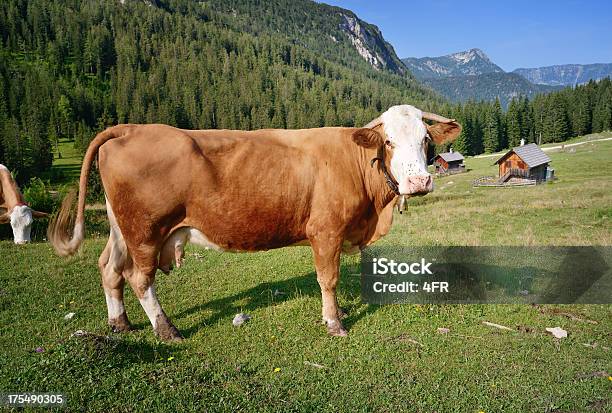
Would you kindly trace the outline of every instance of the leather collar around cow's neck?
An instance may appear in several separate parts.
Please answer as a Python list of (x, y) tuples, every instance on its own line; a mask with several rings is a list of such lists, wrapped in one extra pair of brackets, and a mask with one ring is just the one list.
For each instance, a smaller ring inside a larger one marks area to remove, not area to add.
[(399, 188), (399, 184), (389, 172), (386, 165), (385, 158), (385, 148), (383, 143), (378, 149), (377, 156), (370, 161), (371, 167), (373, 167), (375, 162), (378, 161), (384, 175), (387, 184), (391, 190), (395, 195), (400, 195)]

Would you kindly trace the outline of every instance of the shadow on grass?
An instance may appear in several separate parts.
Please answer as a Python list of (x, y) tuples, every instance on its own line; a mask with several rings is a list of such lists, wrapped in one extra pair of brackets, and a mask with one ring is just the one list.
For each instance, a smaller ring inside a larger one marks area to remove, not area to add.
[[(314, 271), (304, 275), (280, 281), (262, 283), (254, 287), (223, 298), (196, 305), (172, 315), (174, 319), (179, 319), (192, 314), (208, 310), (213, 312), (213, 314), (200, 320), (189, 328), (180, 330), (184, 337), (189, 338), (201, 329), (218, 321), (225, 318), (231, 319), (239, 312), (251, 312), (261, 308), (275, 305), (301, 297), (321, 297), (321, 292), (316, 278), (316, 274)], [(340, 284), (338, 290), (348, 295), (359, 294), (360, 285), (359, 276), (353, 275), (358, 271), (354, 266), (342, 265), (340, 269)], [(342, 307), (349, 314), (343, 321), (345, 327), (349, 328), (366, 315), (374, 312), (380, 307), (376, 305), (369, 305), (365, 311), (356, 312), (357, 304), (350, 307)], [(320, 302), (312, 308), (312, 314), (320, 314)]]
[(72, 337), (62, 343), (53, 351), (56, 353), (70, 354), (70, 359), (84, 360), (94, 364), (99, 364), (110, 363), (115, 366), (128, 365), (138, 363), (150, 363), (166, 360), (169, 354), (175, 354), (181, 351), (181, 347), (161, 342), (156, 344), (152, 344), (142, 340), (134, 341), (125, 339), (129, 336), (123, 334), (110, 336), (88, 333), (84, 335)]

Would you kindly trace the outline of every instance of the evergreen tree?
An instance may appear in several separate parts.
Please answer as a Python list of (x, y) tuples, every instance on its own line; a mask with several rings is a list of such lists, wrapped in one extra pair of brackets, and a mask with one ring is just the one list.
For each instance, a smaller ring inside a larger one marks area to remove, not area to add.
[(521, 121), (520, 123), (521, 127), (520, 136), (527, 142), (534, 142), (534, 127), (533, 110), (527, 97), (522, 97), (519, 101), (519, 112)]
[(515, 99), (512, 99), (508, 106), (508, 110), (506, 114), (506, 131), (508, 139), (508, 147), (515, 147), (519, 145), (522, 137), (523, 139), (523, 132), (521, 114), (521, 109), (520, 102)]
[(583, 89), (577, 89), (573, 96), (574, 102), (574, 109), (571, 116), (572, 126), (572, 131), (574, 136), (584, 135), (590, 133), (591, 119), (591, 110), (587, 94)]
[(501, 105), (499, 105), (499, 99), (495, 103), (489, 104), (486, 112), (483, 135), (483, 139), (484, 151), (487, 153), (491, 153), (500, 149), (501, 123)]
[(4, 83), (2, 78), (0, 76), (0, 164), (6, 163), (5, 158), (5, 149), (4, 134), (5, 126), (7, 119), (6, 104), (4, 94)]
[(545, 142), (559, 142), (569, 138), (569, 124), (565, 101), (560, 94), (554, 94), (551, 100), (549, 101), (547, 115), (545, 123), (547, 133)]
[(612, 89), (610, 79), (606, 78), (599, 83), (596, 92), (595, 90), (592, 126), (593, 132), (599, 132), (611, 129), (612, 127)]
[(498, 119), (498, 142), (499, 140), (498, 149), (508, 148), (508, 139), (506, 131), (506, 120), (505, 115), (502, 108), (499, 97), (497, 97), (494, 103), (494, 109), (495, 115)]
[(472, 152), (469, 143), (469, 139), (473, 134), (472, 127), (470, 119), (466, 115), (465, 107), (464, 110), (458, 109), (459, 111), (457, 117), (457, 121), (462, 125), (462, 129), (461, 133), (452, 144), (454, 151), (461, 153), (465, 155), (470, 155)]

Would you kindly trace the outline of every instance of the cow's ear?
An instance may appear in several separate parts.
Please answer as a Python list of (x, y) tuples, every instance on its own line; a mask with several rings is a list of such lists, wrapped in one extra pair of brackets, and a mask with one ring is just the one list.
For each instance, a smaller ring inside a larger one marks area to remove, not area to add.
[(10, 214), (9, 214), (7, 209), (5, 208), (0, 208), (0, 224), (5, 224), (10, 222)]
[(383, 145), (383, 139), (381, 135), (376, 131), (372, 129), (366, 128), (360, 128), (353, 132), (352, 137), (353, 141), (358, 145), (370, 149), (379, 147)]
[(460, 124), (454, 121), (450, 121), (448, 122), (439, 122), (432, 125), (425, 124), (427, 128), (429, 135), (435, 144), (438, 145), (445, 143), (450, 142), (457, 138), (461, 132), (462, 128)]

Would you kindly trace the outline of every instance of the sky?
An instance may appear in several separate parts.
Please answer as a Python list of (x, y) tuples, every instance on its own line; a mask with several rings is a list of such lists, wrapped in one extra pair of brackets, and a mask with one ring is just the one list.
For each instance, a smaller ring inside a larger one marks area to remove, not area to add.
[(481, 48), (492, 61), (508, 72), (521, 67), (536, 67), (574, 63), (612, 63), (612, 0), (561, 0), (557, 1), (543, 0), (492, 0), (488, 1), (480, 0), (453, 1), (449, 0), (323, 0), (322, 2), (352, 10), (362, 19), (379, 27), (387, 41), (392, 44), (400, 58), (409, 57), (439, 56), (475, 48)]

